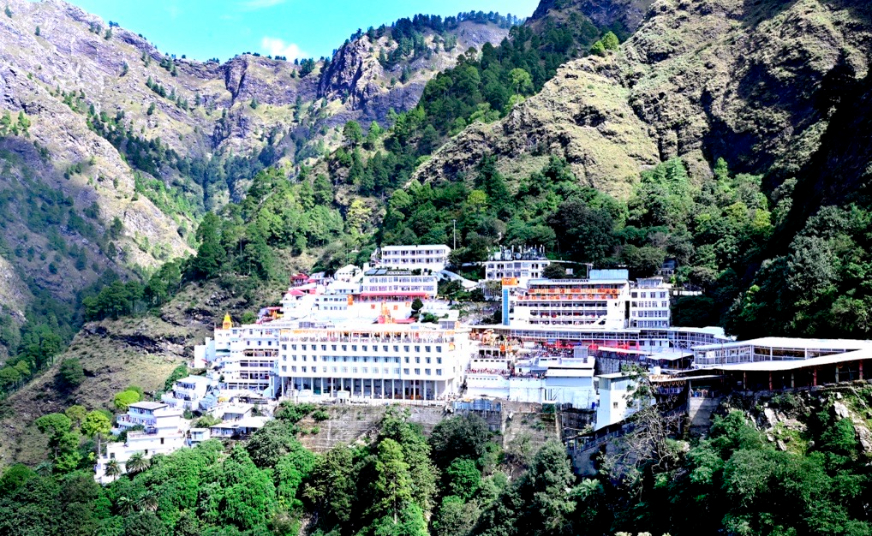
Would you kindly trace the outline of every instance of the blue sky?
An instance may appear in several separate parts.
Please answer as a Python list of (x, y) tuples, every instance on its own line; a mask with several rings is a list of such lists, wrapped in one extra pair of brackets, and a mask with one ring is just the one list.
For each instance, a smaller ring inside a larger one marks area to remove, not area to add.
[(71, 0), (74, 4), (109, 21), (113, 21), (130, 30), (143, 35), (165, 52), (200, 60), (216, 57), (223, 60), (245, 51), (293, 57), (318, 57), (329, 54), (357, 29), (389, 23), (399, 18), (419, 13), (453, 15), (461, 11), (492, 11), (524, 17), (531, 15), (539, 0), (147, 0)]

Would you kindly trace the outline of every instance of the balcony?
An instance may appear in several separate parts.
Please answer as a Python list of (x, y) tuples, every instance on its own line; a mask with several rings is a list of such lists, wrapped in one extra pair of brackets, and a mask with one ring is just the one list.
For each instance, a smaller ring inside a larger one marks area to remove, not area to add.
[(145, 427), (154, 426), (158, 423), (153, 416), (131, 416), (128, 414), (117, 416), (117, 423), (121, 426), (128, 427), (140, 425)]

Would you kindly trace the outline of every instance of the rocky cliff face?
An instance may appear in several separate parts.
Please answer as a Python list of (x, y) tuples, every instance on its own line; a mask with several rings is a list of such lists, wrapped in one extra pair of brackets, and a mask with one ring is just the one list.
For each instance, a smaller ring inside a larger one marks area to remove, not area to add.
[[(362, 120), (385, 122), (390, 109), (397, 111), (410, 109), (416, 105), (428, 80), (437, 73), (455, 65), (458, 56), (471, 48), (478, 50), (486, 43), (497, 44), (508, 35), (508, 30), (494, 25), (463, 21), (447, 35), (457, 38), (447, 51), (444, 37), (430, 30), (423, 32), (427, 52), (416, 56), (409, 61), (390, 66), (382, 65), (379, 60), (379, 54), (390, 55), (400, 44), (386, 36), (374, 38), (365, 35), (342, 46), (320, 79), (317, 97), (331, 100), (341, 99), (347, 106), (342, 118), (353, 118)], [(408, 70), (408, 80), (402, 81), (403, 70)]]
[[(417, 174), (421, 179), (451, 175), (467, 169), (485, 153), (498, 154), (501, 168), (510, 175), (524, 175), (535, 158), (552, 153), (566, 158), (586, 183), (620, 197), (628, 196), (640, 170), (677, 155), (684, 158), (697, 178), (709, 173), (708, 161), (724, 156), (735, 170), (760, 173), (773, 168), (784, 176), (797, 171), (806, 163), (818, 145), (829, 118), (814, 105), (823, 78), (840, 62), (849, 64), (858, 76), (865, 75), (872, 37), (869, 8), (864, 2), (810, 0), (745, 2), (738, 0), (657, 0), (647, 12), (637, 31), (615, 53), (568, 62), (545, 88), (498, 123), (473, 126), (444, 147)], [(580, 2), (581, 9), (593, 9), (597, 13), (609, 13), (608, 2)]]

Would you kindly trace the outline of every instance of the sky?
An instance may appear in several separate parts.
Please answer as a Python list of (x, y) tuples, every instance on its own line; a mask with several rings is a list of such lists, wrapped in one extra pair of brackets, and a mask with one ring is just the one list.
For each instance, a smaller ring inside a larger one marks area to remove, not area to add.
[(329, 55), (359, 28), (364, 30), (420, 13), (448, 16), (463, 11), (492, 11), (524, 17), (530, 16), (540, 0), (147, 0), (70, 0), (83, 9), (145, 37), (163, 52), (200, 60), (218, 58), (223, 61), (239, 53), (246, 52), (286, 56), (290, 59)]

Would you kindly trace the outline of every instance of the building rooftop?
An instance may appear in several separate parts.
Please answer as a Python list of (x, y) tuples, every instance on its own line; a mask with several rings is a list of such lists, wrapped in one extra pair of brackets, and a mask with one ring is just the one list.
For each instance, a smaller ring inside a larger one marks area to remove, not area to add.
[(177, 383), (211, 384), (212, 380), (204, 376), (195, 376), (191, 375), (181, 379), (177, 380)]
[(591, 280), (601, 281), (599, 280), (621, 280), (625, 281), (629, 279), (629, 271), (626, 269), (591, 269), (588, 278)]
[(450, 247), (440, 244), (427, 244), (423, 245), (397, 245), (383, 246), (382, 251), (403, 250), (426, 250), (431, 249), (450, 250)]
[(597, 376), (598, 378), (611, 379), (630, 378), (630, 375), (626, 373), (620, 372), (616, 373), (611, 373), (599, 375)]
[(853, 361), (872, 359), (872, 348), (866, 348), (866, 349), (824, 356), (795, 360), (769, 361), (764, 361), (707, 366), (705, 369), (711, 369), (724, 371), (753, 372), (766, 372), (789, 371), (802, 368), (835, 364)]
[(168, 407), (168, 405), (164, 403), (158, 402), (138, 402), (129, 404), (128, 408), (135, 408), (149, 410), (154, 410)]
[(867, 348), (872, 348), (872, 341), (844, 339), (821, 339), (778, 337), (765, 337), (762, 338), (718, 344), (695, 346), (694, 351), (707, 351), (728, 348), (736, 348), (750, 346), (792, 349), (841, 350), (857, 350)]
[(568, 285), (581, 284), (624, 284), (628, 283), (628, 279), (613, 278), (589, 279), (549, 279), (542, 278), (538, 279), (530, 279), (529, 285), (538, 284)]

